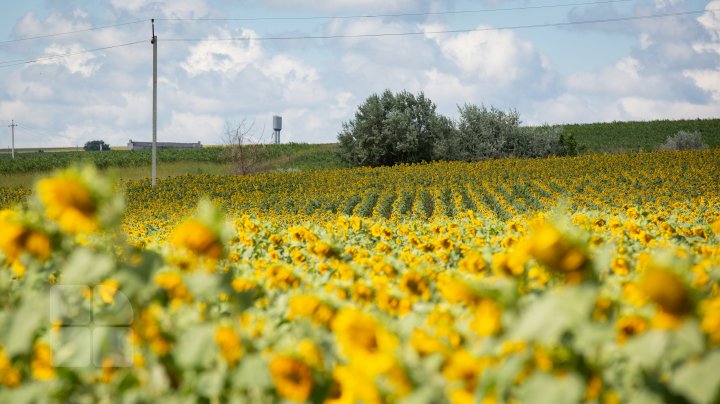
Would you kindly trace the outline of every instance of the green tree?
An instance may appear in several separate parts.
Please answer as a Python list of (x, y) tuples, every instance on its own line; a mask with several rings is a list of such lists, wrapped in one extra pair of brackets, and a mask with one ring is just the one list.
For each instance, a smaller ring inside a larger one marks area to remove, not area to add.
[(520, 138), (519, 129), (520, 119), (517, 111), (513, 110), (506, 112), (494, 107), (489, 108), (470, 104), (459, 107), (460, 118), (454, 146), (455, 159), (473, 161), (489, 158), (505, 157), (513, 154), (518, 147)]
[(110, 146), (103, 141), (101, 140), (91, 140), (93, 141), (86, 142), (84, 146), (84, 150), (87, 151), (107, 151), (111, 150)]
[(448, 133), (449, 135), (438, 139), (435, 148), (435, 154), (438, 158), (446, 160), (454, 160), (477, 161), (491, 158), (514, 157), (544, 157), (552, 155), (577, 155), (577, 143), (572, 135), (564, 136), (562, 127), (545, 125), (538, 127), (521, 127), (519, 114), (516, 110), (504, 111), (497, 108), (466, 104), (458, 108), (460, 116), (456, 126), (457, 130)]
[(373, 94), (359, 107), (353, 120), (343, 123), (343, 128), (338, 136), (341, 158), (350, 165), (369, 166), (380, 166), (433, 160), (436, 140), (453, 130), (452, 121), (438, 114), (434, 103), (421, 93), (415, 95), (406, 91), (395, 94), (388, 89), (381, 95)]

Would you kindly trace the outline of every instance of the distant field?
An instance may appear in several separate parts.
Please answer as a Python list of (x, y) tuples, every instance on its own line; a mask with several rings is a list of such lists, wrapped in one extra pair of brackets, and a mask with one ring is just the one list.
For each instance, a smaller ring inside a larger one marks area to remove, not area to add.
[[(29, 154), (34, 155), (42, 153), (70, 152), (79, 152), (84, 150), (79, 147), (48, 147), (50, 148), (42, 147), (35, 147), (33, 148), (15, 148), (16, 157), (19, 154)], [(12, 155), (12, 150), (8, 148), (2, 148), (0, 151), (0, 157), (8, 157)]]
[(664, 143), (668, 137), (680, 131), (699, 132), (710, 147), (720, 147), (720, 119), (709, 119), (697, 120), (691, 120), (635, 122), (620, 122), (564, 125), (565, 133), (573, 134), (580, 146), (585, 146), (588, 151), (595, 152), (609, 152), (631, 150), (637, 150), (650, 151)]
[[(36, 179), (45, 175), (55, 169), (68, 166), (75, 163), (91, 163), (103, 170), (109, 171), (114, 177), (125, 179), (138, 179), (150, 177), (151, 151), (112, 150), (108, 152), (67, 151), (52, 153), (16, 154), (16, 158), (0, 158), (0, 186), (16, 187), (30, 184)], [(255, 168), (259, 171), (288, 171), (342, 167), (336, 153), (337, 144), (283, 144), (281, 145), (267, 145), (265, 152)], [(228, 174), (233, 172), (233, 165), (227, 158), (222, 147), (207, 147), (200, 149), (158, 150), (158, 178), (188, 174)]]
[[(709, 147), (720, 147), (720, 119), (632, 122), (622, 122), (564, 125), (565, 133), (574, 135), (583, 153), (630, 151), (651, 151), (666, 141), (667, 137), (681, 130), (699, 132)], [(28, 180), (50, 171), (76, 163), (91, 163), (101, 169), (115, 168), (119, 176), (131, 178), (148, 173), (151, 162), (150, 150), (138, 151), (129, 151), (123, 146), (117, 146), (108, 152), (87, 152), (73, 148), (42, 148), (43, 152), (38, 154), (38, 148), (16, 149), (16, 159), (11, 159), (8, 149), (0, 149), (0, 175), (5, 174), (0, 180), (0, 186), (12, 186), (26, 184)], [(282, 144), (266, 146), (265, 153), (256, 168), (260, 171), (287, 171), (343, 167), (337, 155), (337, 144)], [(207, 146), (201, 149), (158, 150), (159, 170), (165, 170), (167, 163), (168, 175), (178, 175), (197, 172), (198, 167), (205, 170), (212, 166), (211, 173), (232, 172), (231, 163), (227, 157), (222, 146)], [(12, 174), (12, 179), (6, 174)]]
[[(209, 174), (216, 175), (232, 173), (232, 166), (226, 163), (188, 162), (167, 162), (158, 165), (157, 170), (157, 177), (160, 179), (184, 175), (188, 174), (192, 175)], [(139, 166), (135, 167), (113, 167), (100, 170), (110, 177), (120, 180), (139, 180), (147, 178), (151, 176), (151, 170), (150, 166)], [(28, 187), (28, 184), (32, 184), (39, 179), (48, 176), (52, 171), (44, 171), (40, 172), (32, 172), (18, 173), (10, 175), (0, 176), (0, 187)]]

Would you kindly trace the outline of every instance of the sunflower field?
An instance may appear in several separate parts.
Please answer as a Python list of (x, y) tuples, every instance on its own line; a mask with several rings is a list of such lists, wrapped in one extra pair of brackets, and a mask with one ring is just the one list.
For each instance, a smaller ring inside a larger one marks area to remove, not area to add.
[(475, 163), (443, 162), (415, 165), (264, 174), (246, 177), (198, 175), (170, 178), (151, 188), (149, 180), (120, 182), (100, 178), (93, 168), (72, 167), (39, 181), (32, 189), (0, 188), (0, 294), (0, 402), (144, 402), (481, 403), (716, 403), (720, 392), (720, 149), (698, 151), (595, 155), (567, 158), (498, 160)]

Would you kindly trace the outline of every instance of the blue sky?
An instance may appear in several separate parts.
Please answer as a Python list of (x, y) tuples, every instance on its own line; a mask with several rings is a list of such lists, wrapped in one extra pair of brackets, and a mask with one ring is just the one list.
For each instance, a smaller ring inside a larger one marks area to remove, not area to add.
[[(0, 124), (5, 127), (16, 119), (16, 147), (82, 146), (87, 140), (102, 139), (114, 145), (151, 138), (152, 84), (152, 55), (150, 18), (155, 18), (159, 44), (158, 136), (161, 141), (200, 141), (207, 145), (221, 143), (226, 126), (243, 120), (252, 124), (255, 137), (270, 141), (272, 114), (284, 116), (283, 142), (333, 143), (343, 122), (352, 118), (357, 107), (370, 95), (387, 89), (426, 93), (436, 104), (439, 111), (455, 119), (458, 105), (469, 103), (517, 109), (526, 124), (561, 123), (720, 117), (720, 0), (517, 0), (339, 0), (331, 2), (308, 0), (26, 0), (2, 3), (0, 17)], [(268, 37), (342, 36), (411, 32), (419, 35), (323, 39), (263, 40)], [(128, 25), (35, 39), (21, 39), (124, 23)], [(11, 130), (0, 128), (0, 147), (8, 147)], [(529, 25), (551, 25), (538, 28), (497, 29)], [(136, 42), (141, 43), (97, 51), (86, 51)], [(674, 14), (663, 18), (635, 19), (635, 17)], [(476, 30), (438, 35), (437, 31)], [(254, 21), (221, 21), (246, 17)], [(342, 18), (383, 14), (374, 18)], [(615, 20), (603, 23), (583, 23), (597, 20)], [(204, 39), (186, 42), (173, 39)]]

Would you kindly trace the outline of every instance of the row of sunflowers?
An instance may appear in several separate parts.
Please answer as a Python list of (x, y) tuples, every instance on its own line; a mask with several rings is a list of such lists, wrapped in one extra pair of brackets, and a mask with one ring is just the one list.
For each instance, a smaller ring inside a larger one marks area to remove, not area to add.
[(146, 402), (165, 400), (216, 402), (454, 402), (604, 403), (627, 402), (716, 402), (720, 397), (720, 242), (720, 150), (438, 164), (258, 175), (253, 177), (187, 176), (161, 181), (155, 190), (146, 182), (112, 183), (90, 168), (72, 168), (39, 181), (32, 190), (2, 190), (2, 203), (10, 207), (0, 213), (0, 391), (1, 402), (85, 401), (100, 402)]

